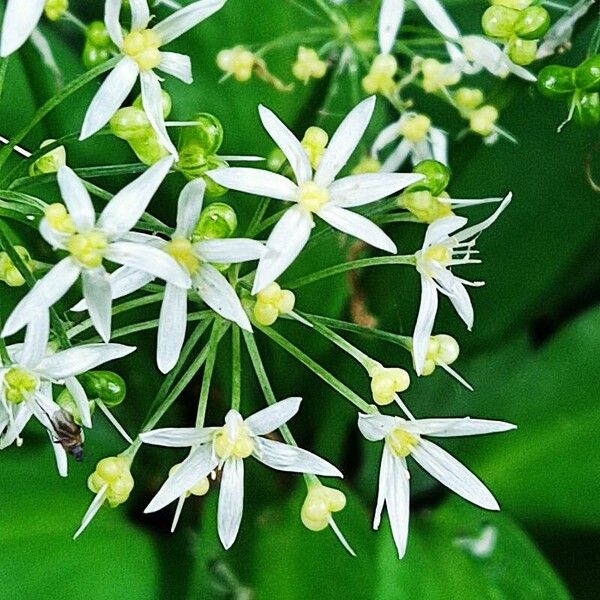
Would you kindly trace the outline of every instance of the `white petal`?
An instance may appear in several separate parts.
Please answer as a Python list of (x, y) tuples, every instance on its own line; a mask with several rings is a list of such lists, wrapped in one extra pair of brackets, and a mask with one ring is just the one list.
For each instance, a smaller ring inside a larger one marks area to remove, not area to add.
[(133, 88), (139, 74), (139, 68), (136, 62), (125, 56), (117, 64), (107, 77), (92, 100), (86, 113), (80, 135), (80, 141), (88, 138), (107, 124), (110, 119), (120, 107)]
[(60, 443), (54, 441), (53, 437), (50, 431), (48, 433), (52, 446), (55, 456), (57, 467), (58, 472), (61, 477), (68, 477), (68, 461), (66, 452)]
[(109, 277), (104, 268), (100, 268), (95, 270), (83, 270), (82, 275), (82, 281), (83, 293), (92, 322), (96, 330), (105, 342), (109, 341), (111, 332), (112, 307), (111, 288)]
[(457, 460), (444, 450), (427, 440), (421, 439), (419, 444), (413, 450), (412, 457), (429, 473), (444, 485), (464, 498), (477, 505), (490, 510), (499, 510), (499, 505), (491, 493), (486, 487), (476, 476)]
[(27, 326), (24, 342), (19, 362), (26, 367), (35, 368), (45, 355), (47, 348), (49, 336), (49, 314), (48, 310), (38, 310), (34, 319)]
[(163, 373), (169, 372), (175, 365), (179, 357), (185, 336), (187, 316), (187, 290), (167, 283), (161, 308), (157, 338), (157, 363), (159, 370)]
[(236, 263), (260, 259), (265, 253), (266, 249), (263, 243), (255, 240), (240, 238), (231, 238), (227, 239), (219, 239), (200, 241), (193, 246), (204, 261), (223, 264)]
[(81, 269), (70, 257), (66, 257), (58, 263), (41, 279), (35, 285), (17, 305), (5, 323), (2, 333), (3, 338), (18, 331), (29, 322), (33, 320), (41, 310), (46, 310), (59, 300), (70, 288), (78, 278)]
[(204, 195), (206, 187), (205, 182), (200, 178), (191, 181), (185, 185), (180, 194), (178, 202), (176, 223), (177, 225), (173, 237), (179, 237), (188, 238), (192, 236), (195, 227), (199, 219), (203, 204)]
[(178, 498), (211, 472), (217, 465), (217, 458), (213, 455), (212, 446), (209, 444), (204, 444), (192, 450), (187, 458), (179, 465), (177, 469), (166, 481), (148, 505), (144, 511), (146, 513), (154, 512), (159, 510)]
[(182, 81), (187, 84), (191, 84), (193, 82), (193, 78), (191, 60), (189, 56), (177, 53), (163, 51), (160, 53), (161, 57), (161, 61), (157, 68), (170, 75)]
[(106, 498), (106, 493), (108, 488), (107, 484), (99, 490), (82, 519), (81, 525), (73, 537), (76, 539), (85, 529), (102, 506)]
[(92, 343), (66, 349), (45, 357), (39, 364), (37, 370), (48, 378), (56, 380), (62, 380), (68, 377), (74, 376), (95, 368), (102, 364), (125, 356), (134, 351), (135, 347), (112, 343), (105, 344), (101, 343)]
[(320, 162), (314, 178), (316, 185), (328, 187), (348, 161), (356, 148), (369, 123), (375, 107), (376, 97), (371, 96), (360, 103), (346, 116), (332, 137)]
[(152, 127), (157, 134), (161, 143), (172, 156), (177, 160), (178, 154), (176, 149), (168, 135), (164, 120), (162, 94), (160, 80), (154, 72), (150, 71), (141, 71), (140, 75), (142, 103), (145, 112)]
[(340, 207), (335, 206), (331, 204), (327, 204), (316, 214), (333, 227), (343, 232), (362, 240), (375, 247), (391, 253), (397, 253), (396, 245), (382, 229), (367, 218)]
[(206, 174), (217, 183), (229, 189), (280, 200), (291, 201), (296, 201), (298, 190), (297, 186), (289, 179), (281, 175), (264, 170), (246, 167), (227, 167), (209, 171)]
[(410, 478), (405, 459), (392, 456), (390, 452), (383, 452), (389, 462), (389, 467), (385, 484), (385, 495), (386, 505), (389, 517), (392, 534), (398, 553), (400, 560), (404, 556), (408, 539), (409, 518), (410, 508), (410, 488), (409, 484)]
[(219, 271), (209, 264), (203, 264), (198, 273), (194, 276), (193, 283), (195, 290), (203, 301), (218, 314), (224, 318), (234, 322), (247, 331), (251, 331), (251, 326), (247, 316), (242, 307), (239, 297), (229, 282)]
[(122, 48), (123, 42), (123, 35), (120, 23), (120, 11), (122, 6), (123, 0), (106, 0), (104, 10), (104, 22), (110, 37), (113, 42), (118, 48)]
[(454, 237), (459, 241), (469, 240), (482, 231), (492, 225), (512, 200), (512, 193), (508, 193), (496, 210), (491, 216), (478, 224), (469, 227), (457, 233)]
[(437, 289), (433, 281), (428, 276), (421, 275), (421, 296), (418, 314), (413, 335), (413, 346), (412, 351), (415, 370), (418, 375), (422, 373), (431, 334), (437, 311), (438, 303)]
[(60, 248), (61, 249), (66, 249), (68, 240), (71, 235), (58, 232), (51, 228), (46, 219), (47, 218), (42, 218), (39, 225), (39, 231), (45, 241), (54, 249)]
[(88, 192), (83, 183), (71, 168), (67, 166), (63, 166), (58, 169), (57, 175), (57, 179), (61, 194), (76, 228), (80, 232), (86, 232), (93, 228), (95, 221), (95, 214), (93, 205)]
[(21, 47), (29, 37), (37, 25), (42, 15), (44, 8), (45, 0), (8, 0), (5, 10), (0, 43), (0, 56), (6, 57)]
[(457, 312), (466, 325), (469, 330), (473, 327), (474, 313), (472, 304), (468, 293), (463, 283), (449, 271), (445, 269), (441, 269), (434, 273), (434, 278), (438, 281), (452, 303)]
[(219, 10), (225, 4), (225, 0), (200, 0), (189, 5), (177, 11), (156, 25), (153, 29), (160, 36), (162, 45), (167, 44)]
[(252, 290), (252, 294), (256, 294), (278, 278), (292, 263), (307, 243), (314, 223), (311, 214), (299, 206), (294, 206), (285, 212), (273, 229), (267, 241), (267, 250), (258, 265)]
[(390, 416), (377, 414), (370, 415), (359, 413), (358, 427), (363, 436), (370, 441), (379, 441), (385, 438), (396, 424), (396, 419)]
[(263, 125), (271, 137), (279, 147), (287, 159), (295, 175), (297, 183), (301, 185), (312, 178), (312, 169), (306, 152), (300, 142), (281, 120), (270, 110), (263, 105), (259, 105), (259, 114)]
[(405, 7), (405, 0), (382, 0), (379, 16), (378, 25), (378, 39), (381, 54), (390, 54), (393, 48), (403, 16)]
[(88, 398), (84, 389), (80, 382), (74, 377), (67, 377), (65, 380), (65, 385), (72, 396), (79, 411), (81, 417), (81, 421), (83, 425), (89, 428), (92, 428), (92, 423)]
[(150, 21), (150, 12), (147, 0), (129, 0), (132, 19), (132, 31), (145, 29)]
[(188, 447), (195, 446), (207, 443), (211, 441), (215, 432), (218, 428), (214, 427), (202, 428), (190, 427), (188, 428), (163, 428), (141, 433), (140, 438), (144, 443), (161, 446), (170, 447)]
[(450, 17), (441, 3), (437, 0), (414, 0), (417, 5), (420, 9), (425, 17), (429, 20), (433, 27), (446, 38), (453, 40), (457, 40), (460, 36), (460, 32)]
[(218, 512), (218, 531), (219, 537), (225, 549), (229, 549), (236, 539), (239, 529), (242, 517), (243, 509), (244, 487), (244, 467), (243, 460), (238, 458), (230, 458), (225, 462), (222, 473), (221, 486), (219, 495)]
[(448, 137), (446, 132), (436, 127), (431, 127), (429, 133), (433, 157), (433, 159), (445, 165), (448, 165)]
[(154, 247), (128, 242), (116, 242), (109, 245), (105, 254), (106, 258), (114, 262), (147, 272), (174, 285), (188, 289), (191, 287), (191, 281), (186, 271), (167, 253)]
[(423, 249), (440, 242), (448, 238), (450, 234), (464, 226), (467, 222), (466, 218), (453, 215), (436, 220), (428, 226), (424, 239)]
[(297, 414), (302, 399), (299, 397), (290, 397), (265, 408), (253, 414), (244, 421), (246, 425), (254, 435), (264, 435), (273, 432), (288, 421)]
[(425, 177), (416, 173), (409, 174), (385, 173), (367, 173), (369, 174), (352, 175), (333, 182), (330, 187), (331, 201), (337, 206), (345, 208), (360, 206), (374, 202), (391, 195)]
[(516, 425), (507, 422), (482, 419), (473, 419), (469, 417), (462, 418), (440, 418), (418, 419), (414, 421), (408, 421), (402, 425), (407, 431), (421, 435), (429, 435), (439, 437), (455, 437), (475, 435), (508, 431), (516, 428)]
[(377, 158), (380, 151), (395, 140), (400, 136), (400, 121), (397, 121), (385, 127), (376, 137), (371, 148), (371, 154), (373, 158)]
[(397, 171), (405, 161), (413, 149), (413, 144), (404, 138), (396, 148), (386, 159), (381, 165), (380, 172), (384, 172), (393, 173)]

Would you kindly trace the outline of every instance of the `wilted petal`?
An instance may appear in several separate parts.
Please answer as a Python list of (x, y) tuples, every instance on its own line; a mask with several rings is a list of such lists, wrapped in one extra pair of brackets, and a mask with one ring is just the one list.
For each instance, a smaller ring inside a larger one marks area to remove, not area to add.
[(227, 167), (209, 171), (205, 174), (217, 183), (229, 189), (243, 192), (260, 196), (287, 201), (296, 201), (298, 190), (297, 186), (289, 179), (281, 175), (264, 170), (246, 167)]
[(80, 232), (86, 232), (93, 228), (95, 221), (95, 214), (93, 205), (89, 194), (82, 182), (72, 169), (65, 165), (59, 168), (57, 174), (57, 179), (61, 194), (70, 215), (76, 228)]
[(182, 81), (187, 84), (191, 84), (193, 80), (191, 60), (189, 56), (177, 53), (163, 51), (160, 53), (161, 57), (161, 61), (157, 68), (158, 69)]
[(0, 56), (6, 57), (21, 47), (29, 37), (37, 25), (42, 15), (44, 8), (45, 0), (8, 0), (4, 14), (0, 45)]
[(169, 372), (177, 363), (185, 337), (187, 314), (187, 290), (167, 283), (161, 308), (157, 338), (157, 363), (159, 370), (163, 373)]
[(415, 370), (418, 375), (422, 374), (430, 337), (432, 332), (438, 305), (437, 289), (430, 277), (421, 275), (421, 296), (418, 314), (413, 335), (413, 346), (412, 351)]
[(379, 16), (378, 25), (378, 38), (381, 54), (390, 54), (393, 48), (403, 16), (405, 8), (405, 4), (404, 0), (382, 0)]
[(396, 424), (396, 418), (387, 415), (369, 414), (359, 414), (358, 425), (360, 431), (365, 438), (370, 441), (379, 441), (385, 438)]
[(109, 277), (104, 268), (100, 268), (95, 270), (83, 270), (82, 275), (83, 293), (90, 316), (92, 322), (96, 330), (105, 342), (109, 341), (111, 332), (112, 307), (111, 288)]
[(439, 437), (455, 437), (476, 435), (508, 431), (516, 428), (516, 425), (507, 422), (482, 419), (475, 419), (468, 417), (462, 418), (439, 418), (419, 419), (403, 423), (403, 428), (412, 433), (423, 435), (429, 435)]
[(92, 428), (92, 423), (89, 402), (86, 392), (80, 382), (74, 377), (67, 377), (64, 382), (67, 389), (72, 396), (79, 411), (82, 423), (85, 427)]
[(202, 428), (192, 427), (187, 428), (163, 428), (141, 433), (140, 438), (143, 442), (148, 444), (169, 447), (190, 447), (205, 444), (212, 441), (215, 431), (219, 428), (213, 427)]
[(177, 225), (173, 237), (179, 237), (188, 238), (192, 236), (195, 227), (198, 222), (202, 208), (206, 185), (203, 179), (199, 178), (191, 181), (185, 185), (179, 196), (176, 223)]
[(244, 467), (243, 460), (238, 458), (231, 458), (225, 461), (222, 473), (221, 486), (219, 495), (218, 512), (218, 531), (219, 537), (225, 549), (229, 549), (235, 541), (241, 522), (243, 510), (244, 486)]
[(176, 149), (167, 132), (164, 120), (162, 94), (160, 82), (156, 74), (152, 71), (141, 71), (140, 75), (142, 102), (143, 107), (147, 117), (152, 127), (157, 134), (161, 143), (170, 154), (177, 160), (178, 154)]
[(302, 399), (299, 397), (292, 397), (279, 401), (253, 414), (244, 421), (246, 425), (254, 435), (264, 435), (273, 432), (292, 418), (298, 412)]
[(260, 259), (265, 253), (266, 249), (263, 243), (255, 240), (242, 238), (230, 238), (226, 239), (217, 239), (200, 241), (193, 246), (204, 261), (214, 263), (219, 263), (223, 264), (236, 263)]
[(38, 310), (35, 318), (27, 325), (24, 343), (18, 363), (30, 368), (35, 368), (45, 355), (47, 348), (49, 336), (49, 314), (48, 310)]

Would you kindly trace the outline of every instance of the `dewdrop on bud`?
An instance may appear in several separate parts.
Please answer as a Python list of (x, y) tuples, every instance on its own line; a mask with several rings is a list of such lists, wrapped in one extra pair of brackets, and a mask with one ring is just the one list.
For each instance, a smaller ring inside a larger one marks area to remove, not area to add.
[(218, 67), (228, 75), (232, 76), (238, 81), (242, 82), (247, 81), (251, 78), (256, 61), (256, 56), (249, 50), (243, 46), (239, 45), (232, 48), (222, 50), (218, 53), (216, 61)]
[(395, 395), (404, 391), (410, 386), (410, 379), (409, 375), (404, 369), (398, 368), (387, 368), (379, 365), (369, 373), (371, 378), (371, 390), (373, 397), (375, 403), (382, 406), (392, 403), (395, 399)]
[[(25, 280), (20, 272), (14, 264), (9, 256), (6, 252), (0, 252), (0, 281), (4, 282), (11, 287), (19, 287), (25, 284)], [(25, 247), (16, 245), (14, 249), (30, 272), (33, 271), (34, 265), (29, 253)]]
[(328, 526), (331, 513), (340, 511), (346, 506), (346, 498), (344, 493), (336, 489), (324, 486), (321, 484), (317, 484), (310, 487), (301, 509), (301, 520), (305, 527), (312, 531), (320, 531), (324, 529)]
[[(66, 151), (65, 147), (61, 145), (51, 150), (33, 162), (29, 167), (29, 175), (34, 176), (57, 172), (59, 168), (66, 165)], [(55, 142), (52, 138), (41, 142), (40, 148), (43, 148)]]
[(484, 95), (481, 89), (475, 88), (460, 87), (454, 94), (454, 100), (459, 108), (466, 110), (473, 110), (482, 104), (484, 100)]
[(489, 135), (494, 131), (496, 122), (499, 116), (497, 109), (491, 105), (485, 105), (473, 111), (469, 116), (469, 126), (472, 131), (484, 137)]
[(317, 52), (313, 49), (299, 46), (296, 60), (292, 67), (292, 72), (295, 78), (307, 84), (310, 78), (319, 79), (325, 76), (327, 69), (327, 63), (321, 60)]
[(446, 65), (441, 63), (435, 59), (431, 58), (424, 60), (421, 64), (421, 70), (423, 77), (423, 87), (424, 91), (430, 93), (438, 91), (443, 88), (457, 84), (461, 78), (461, 72), (451, 65)]
[[(209, 490), (210, 486), (209, 482), (208, 477), (203, 477), (185, 492), (185, 496), (187, 499), (191, 495), (198, 496), (198, 497), (206, 495)], [(181, 463), (176, 463), (169, 471), (169, 477), (175, 474), (180, 467)]]
[(394, 77), (397, 71), (398, 65), (395, 57), (389, 54), (381, 54), (376, 56), (370, 68), (369, 72), (362, 80), (362, 87), (367, 94), (378, 94), (387, 95), (393, 93), (395, 86)]
[(93, 493), (97, 494), (102, 488), (106, 486), (106, 499), (111, 507), (115, 507), (125, 502), (128, 498), (134, 486), (134, 481), (130, 471), (130, 464), (128, 460), (122, 457), (116, 456), (104, 458), (97, 463), (95, 471), (88, 477), (88, 487)]
[(221, 202), (214, 202), (203, 209), (193, 234), (193, 241), (207, 240), (212, 239), (222, 239), (230, 237), (235, 233), (238, 224), (237, 215), (234, 209), (228, 204)]
[(115, 372), (103, 370), (97, 370), (95, 371), (87, 371), (78, 376), (78, 378), (84, 389), (88, 398), (101, 400), (105, 405), (112, 408), (121, 404), (125, 400), (127, 390), (125, 380)]
[(328, 134), (322, 129), (318, 127), (312, 126), (307, 129), (301, 142), (302, 147), (305, 149), (312, 167), (316, 170), (327, 145), (329, 140)]
[(399, 133), (409, 141), (415, 143), (425, 140), (431, 126), (431, 120), (426, 115), (420, 114), (410, 114), (401, 119), (399, 127)]
[(45, 15), (49, 20), (54, 21), (59, 19), (67, 12), (69, 5), (68, 0), (46, 0), (44, 7), (44, 11)]
[(289, 290), (282, 290), (278, 284), (273, 282), (256, 295), (256, 302), (253, 309), (253, 316), (257, 323), (264, 326), (269, 326), (273, 324), (281, 314), (288, 314), (293, 311), (295, 303), (295, 295)]
[(376, 173), (380, 172), (381, 166), (380, 161), (373, 157), (368, 156), (364, 156), (352, 171), (353, 176), (354, 175), (372, 173)]

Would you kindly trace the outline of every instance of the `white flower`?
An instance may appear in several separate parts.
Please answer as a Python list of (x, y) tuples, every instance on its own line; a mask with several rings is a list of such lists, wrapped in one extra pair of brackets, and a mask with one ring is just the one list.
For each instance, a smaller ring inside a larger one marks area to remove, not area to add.
[(385, 440), (380, 469), (378, 495), (373, 525), (378, 530), (383, 509), (386, 504), (393, 538), (400, 558), (404, 557), (408, 536), (410, 490), (409, 485), (410, 476), (405, 459), (410, 455), (425, 470), (449, 489), (478, 506), (491, 510), (499, 510), (499, 505), (491, 493), (479, 479), (446, 451), (420, 436), (451, 437), (477, 435), (510, 430), (517, 427), (507, 422), (465, 418), (443, 418), (421, 419), (407, 421), (397, 416), (359, 414), (358, 426), (363, 436), (370, 441), (380, 441)]
[(375, 107), (375, 97), (370, 97), (355, 107), (342, 122), (333, 136), (314, 174), (307, 153), (295, 136), (272, 112), (263, 106), (259, 107), (260, 118), (266, 130), (284, 153), (295, 175), (296, 183), (281, 175), (253, 168), (222, 168), (206, 173), (216, 182), (230, 189), (295, 203), (282, 217), (274, 228), (267, 242), (267, 251), (259, 263), (252, 292), (257, 293), (274, 281), (288, 268), (304, 247), (315, 224), (313, 213), (335, 228), (388, 252), (396, 253), (396, 245), (381, 229), (366, 218), (347, 209), (367, 204), (382, 199), (419, 180), (421, 176), (414, 174), (373, 173), (350, 176), (334, 181), (335, 177), (349, 160), (366, 129)]
[[(140, 234), (136, 237), (176, 260), (182, 274), (190, 276), (190, 285), (184, 287), (167, 282), (159, 320), (157, 348), (157, 364), (163, 373), (170, 371), (177, 361), (184, 341), (187, 318), (187, 290), (193, 288), (204, 302), (222, 317), (235, 322), (243, 329), (251, 330), (250, 322), (232, 285), (211, 263), (224, 264), (237, 263), (260, 259), (265, 249), (262, 243), (254, 240), (240, 238), (204, 240), (192, 243), (191, 238), (202, 208), (205, 184), (200, 178), (186, 184), (179, 197), (176, 228), (169, 242), (154, 236)], [(153, 280), (153, 275), (135, 268), (125, 266), (116, 270), (109, 278), (113, 299), (127, 295), (145, 286)], [(71, 309), (76, 311), (85, 310), (89, 307), (83, 300)]]
[(448, 164), (448, 141), (446, 132), (438, 128), (431, 126), (431, 122), (427, 116), (411, 112), (405, 112), (399, 120), (385, 127), (377, 136), (371, 149), (371, 156), (377, 160), (380, 152), (387, 146), (398, 139), (402, 138), (397, 146), (381, 165), (381, 171), (392, 173), (397, 171), (409, 156), (413, 165), (427, 159), (434, 159), (446, 165)]
[(503, 200), (495, 212), (482, 222), (459, 231), (467, 222), (466, 218), (453, 215), (436, 220), (426, 230), (423, 246), (416, 254), (416, 266), (421, 278), (421, 299), (413, 337), (413, 358), (417, 374), (421, 374), (438, 306), (438, 291), (449, 298), (457, 312), (468, 328), (472, 328), (474, 317), (472, 304), (465, 286), (481, 286), (484, 282), (469, 282), (454, 275), (448, 268), (453, 266), (478, 263), (471, 255), (477, 252), (474, 248), (478, 234), (492, 224), (511, 201), (513, 195), (509, 193)]
[(216, 12), (224, 5), (226, 0), (201, 0), (185, 6), (151, 28), (148, 28), (151, 18), (147, 0), (129, 0), (132, 17), (131, 31), (124, 35), (119, 20), (123, 0), (105, 0), (105, 24), (112, 41), (118, 48), (122, 57), (103, 83), (91, 103), (86, 113), (80, 136), (81, 140), (88, 138), (105, 125), (130, 93), (139, 76), (141, 85), (143, 107), (152, 126), (164, 147), (176, 157), (177, 152), (167, 133), (163, 117), (160, 79), (154, 72), (155, 68), (175, 77), (188, 84), (192, 82), (191, 62), (189, 56), (158, 50)]
[(325, 476), (343, 476), (338, 469), (323, 459), (303, 449), (262, 437), (282, 426), (298, 412), (301, 398), (288, 398), (261, 410), (244, 420), (238, 411), (232, 409), (226, 414), (224, 427), (182, 428), (166, 428), (140, 434), (143, 442), (162, 446), (177, 447), (191, 447), (190, 454), (169, 477), (144, 512), (153, 512), (159, 510), (175, 500), (184, 498), (187, 492), (217, 468), (222, 471), (218, 511), (218, 532), (223, 545), (227, 550), (235, 541), (242, 518), (244, 491), (244, 459), (252, 456), (262, 463), (276, 470)]
[(87, 344), (70, 348), (53, 353), (48, 353), (49, 320), (48, 311), (42, 310), (27, 328), (24, 343), (6, 347), (12, 363), (0, 368), (0, 398), (6, 414), (1, 418), (7, 428), (0, 438), (0, 449), (7, 447), (19, 438), (21, 432), (31, 417), (35, 416), (47, 430), (53, 445), (60, 474), (65, 477), (67, 473), (67, 459), (65, 451), (55, 438), (52, 417), (60, 408), (52, 399), (52, 384), (64, 384), (73, 397), (81, 417), (82, 424), (88, 427), (92, 426), (88, 399), (83, 387), (75, 377), (80, 374), (95, 368), (102, 364), (125, 356), (134, 351), (135, 347), (112, 343)]
[(60, 203), (47, 206), (45, 218), (40, 222), (40, 231), (45, 240), (54, 247), (69, 251), (69, 255), (56, 264), (31, 290), (19, 303), (9, 317), (2, 332), (3, 337), (15, 333), (36, 317), (39, 311), (48, 309), (64, 295), (81, 275), (84, 295), (90, 308), (90, 316), (97, 331), (106, 342), (110, 338), (111, 322), (111, 290), (108, 275), (103, 265), (104, 259), (145, 271), (182, 287), (189, 287), (190, 279), (173, 258), (145, 243), (145, 238), (139, 239), (129, 230), (136, 224), (172, 165), (173, 157), (166, 157), (147, 170), (113, 197), (97, 219), (90, 197), (82, 182), (69, 167), (62, 166), (57, 173), (58, 183), (68, 211)]
[(0, 43), (0, 56), (5, 57), (19, 49), (27, 40), (31, 35), (36, 27), (43, 13), (46, 0), (8, 0), (6, 6), (2, 27)]

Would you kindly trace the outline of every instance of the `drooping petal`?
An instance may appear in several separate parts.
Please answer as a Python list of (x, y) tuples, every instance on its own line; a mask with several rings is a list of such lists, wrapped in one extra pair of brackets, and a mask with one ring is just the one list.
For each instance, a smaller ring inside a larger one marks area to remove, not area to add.
[(98, 131), (106, 124), (119, 108), (132, 90), (140, 72), (137, 63), (128, 57), (123, 57), (107, 77), (92, 100), (86, 113), (80, 135), (80, 140), (86, 139)]
[(70, 215), (76, 228), (80, 232), (86, 232), (93, 228), (95, 221), (95, 214), (93, 205), (89, 194), (83, 183), (71, 168), (65, 165), (59, 168), (57, 174), (57, 179), (61, 194)]
[(252, 294), (256, 294), (278, 278), (292, 263), (307, 243), (311, 231), (314, 224), (312, 216), (300, 206), (294, 206), (285, 212), (273, 229), (267, 241), (267, 250), (258, 265), (252, 290)]
[(152, 127), (157, 134), (161, 143), (170, 154), (177, 160), (178, 154), (176, 149), (168, 134), (165, 124), (163, 112), (163, 104), (161, 87), (159, 77), (152, 71), (140, 71), (140, 77), (142, 101), (143, 108)]
[(70, 257), (66, 257), (58, 263), (41, 279), (35, 285), (17, 305), (6, 321), (1, 336), (5, 337), (13, 334), (35, 318), (40, 310), (46, 310), (59, 300), (70, 288), (78, 278), (81, 269)]
[(468, 227), (453, 236), (459, 241), (465, 241), (471, 239), (479, 233), (492, 225), (512, 200), (512, 192), (509, 192), (492, 215), (483, 221), (475, 225)]
[(450, 17), (441, 3), (437, 0), (414, 0), (417, 5), (423, 14), (430, 22), (434, 28), (446, 38), (452, 40), (457, 40), (460, 36), (460, 32)]
[(358, 425), (360, 431), (365, 438), (370, 441), (379, 441), (385, 438), (396, 424), (396, 418), (387, 415), (373, 414), (359, 414)]
[(507, 422), (482, 419), (475, 419), (468, 417), (462, 418), (438, 418), (418, 419), (414, 421), (408, 421), (402, 425), (407, 431), (421, 435), (429, 435), (439, 437), (455, 437), (477, 435), (508, 431), (516, 428), (516, 425)]
[(160, 51), (161, 61), (157, 68), (158, 69), (180, 80), (187, 84), (191, 84), (193, 82), (193, 78), (191, 60), (189, 56), (177, 53)]
[(123, 1), (124, 0), (106, 0), (104, 8), (104, 23), (111, 39), (118, 48), (122, 48), (123, 44), (123, 35), (120, 23), (120, 13)]
[(188, 238), (192, 235), (201, 213), (206, 185), (202, 178), (198, 178), (191, 181), (185, 185), (180, 194), (178, 202), (176, 224), (176, 229), (172, 237), (179, 237)]
[(430, 474), (444, 485), (462, 497), (477, 505), (490, 510), (499, 510), (499, 505), (487, 487), (468, 469), (443, 449), (427, 440), (421, 439), (419, 443), (412, 451), (412, 457)]
[(72, 396), (79, 411), (81, 419), (81, 423), (86, 427), (91, 428), (92, 424), (89, 402), (86, 392), (80, 382), (74, 377), (67, 377), (65, 380), (65, 385)]
[(251, 327), (250, 322), (241, 304), (239, 297), (229, 282), (219, 271), (209, 264), (203, 264), (198, 272), (193, 279), (193, 284), (196, 291), (202, 300), (219, 315), (226, 319), (233, 321), (243, 329), (251, 331)]
[(376, 159), (381, 150), (398, 138), (400, 135), (400, 121), (396, 121), (382, 129), (373, 142), (371, 149), (371, 156)]
[(147, 0), (129, 0), (129, 2), (131, 13), (131, 27), (133, 31), (144, 29), (146, 28), (150, 20), (150, 12)]
[(354, 152), (370, 121), (375, 107), (376, 97), (371, 96), (360, 103), (346, 116), (332, 137), (322, 158), (315, 174), (314, 180), (317, 185), (327, 187), (331, 184), (337, 175), (346, 164)]
[(157, 363), (159, 370), (163, 373), (169, 372), (177, 362), (184, 342), (187, 316), (187, 290), (167, 283), (162, 304), (160, 314), (157, 338)]
[(331, 196), (331, 202), (337, 206), (345, 208), (360, 206), (374, 202), (391, 195), (425, 177), (417, 173), (406, 174), (398, 173), (367, 173), (369, 174), (352, 175), (333, 182), (329, 189)]
[(470, 331), (474, 321), (474, 312), (471, 300), (465, 287), (461, 281), (448, 270), (442, 268), (434, 272), (434, 277), (441, 285), (442, 290), (446, 293), (461, 319), (464, 321)]
[(55, 455), (55, 459), (57, 467), (58, 474), (62, 477), (68, 477), (68, 463), (67, 454), (62, 445), (54, 440), (51, 432), (49, 430), (48, 433), (52, 446)]
[(448, 137), (446, 132), (436, 127), (430, 127), (429, 134), (433, 159), (447, 166), (448, 164)]
[(428, 226), (424, 238), (423, 248), (426, 248), (432, 245), (440, 242), (446, 239), (454, 232), (462, 227), (467, 223), (467, 219), (463, 217), (451, 215), (436, 220)]
[(386, 159), (381, 165), (380, 172), (394, 173), (399, 169), (413, 150), (413, 144), (404, 138), (396, 148)]
[(112, 307), (111, 286), (109, 276), (103, 267), (93, 270), (83, 270), (82, 275), (82, 281), (83, 293), (90, 316), (92, 322), (96, 330), (105, 342), (109, 342), (111, 331)]
[(314, 475), (327, 476), (342, 477), (342, 473), (333, 465), (307, 450), (279, 442), (260, 437), (254, 438), (255, 448), (253, 455), (255, 458), (264, 464), (274, 469), (287, 472), (316, 474)]
[(230, 458), (225, 462), (222, 473), (221, 486), (219, 495), (218, 512), (218, 531), (219, 537), (225, 549), (229, 549), (234, 542), (237, 536), (241, 522), (243, 511), (244, 485), (244, 466), (243, 459), (237, 458)]
[(45, 355), (47, 348), (49, 336), (49, 314), (48, 310), (39, 310), (34, 319), (30, 321), (26, 329), (25, 339), (19, 361), (24, 367), (35, 368)]
[(195, 244), (194, 248), (202, 259), (208, 262), (225, 264), (242, 262), (260, 259), (266, 253), (266, 248), (263, 243), (255, 240), (242, 238), (229, 238), (227, 239), (218, 239), (201, 241)]
[(163, 428), (141, 433), (140, 438), (143, 442), (148, 444), (169, 447), (191, 447), (207, 443), (211, 441), (215, 432), (219, 428), (213, 427), (203, 428), (191, 427), (186, 428)]
[(389, 455), (390, 452), (386, 444), (384, 444), (381, 457), (380, 467), (378, 481), (378, 490), (373, 522), (373, 529), (378, 531), (380, 524), (386, 498), (387, 487), (386, 483), (389, 477), (390, 467), (390, 461), (391, 457)]
[(421, 274), (421, 296), (418, 314), (413, 335), (413, 344), (412, 351), (415, 370), (418, 375), (422, 374), (430, 337), (432, 332), (438, 305), (437, 289), (430, 277)]
[(5, 57), (11, 54), (22, 46), (30, 36), (37, 25), (42, 15), (44, 8), (45, 0), (8, 0), (4, 14), (0, 45), (0, 56)]
[(245, 424), (254, 435), (264, 435), (273, 432), (296, 415), (299, 409), (302, 398), (298, 397), (292, 397), (279, 401), (257, 412), (244, 420)]
[(341, 231), (366, 242), (375, 247), (391, 253), (397, 253), (396, 245), (382, 229), (367, 218), (363, 216), (340, 207), (335, 206), (331, 204), (327, 204), (316, 214), (333, 227)]
[(76, 539), (84, 531), (106, 500), (106, 494), (108, 489), (108, 485), (104, 485), (98, 492), (84, 515), (80, 526), (72, 538)]
[(156, 25), (152, 30), (160, 36), (162, 44), (166, 44), (180, 36), (193, 27), (219, 10), (224, 5), (226, 0), (199, 0), (177, 11)]
[(298, 190), (297, 186), (289, 179), (281, 175), (264, 170), (247, 167), (226, 167), (208, 171), (206, 174), (217, 183), (229, 189), (265, 197), (287, 201), (296, 201)]
[(389, 452), (383, 452), (388, 455), (389, 465), (385, 495), (386, 505), (389, 517), (392, 534), (398, 553), (400, 560), (405, 555), (408, 537), (410, 506), (410, 487), (409, 485), (410, 475), (404, 458), (395, 457)]
[(393, 48), (404, 13), (405, 8), (405, 4), (404, 0), (382, 0), (378, 22), (378, 39), (381, 54), (390, 54)]
[(274, 113), (263, 105), (259, 105), (259, 114), (263, 125), (271, 137), (279, 147), (287, 159), (295, 175), (298, 186), (312, 179), (312, 170), (308, 156), (305, 150), (298, 139)]

